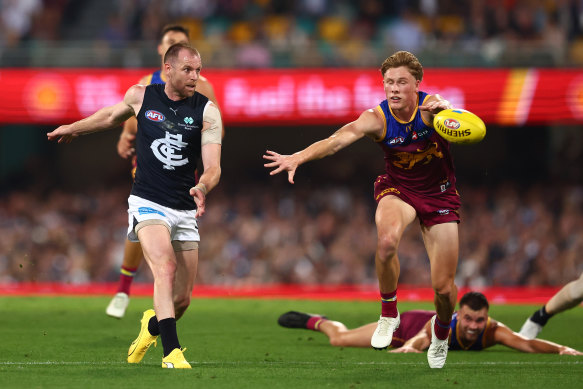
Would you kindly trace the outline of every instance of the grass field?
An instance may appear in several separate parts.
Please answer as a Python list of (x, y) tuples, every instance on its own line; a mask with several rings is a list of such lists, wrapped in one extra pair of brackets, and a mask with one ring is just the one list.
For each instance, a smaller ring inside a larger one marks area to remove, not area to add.
[[(390, 354), (369, 349), (336, 348), (329, 346), (325, 335), (306, 330), (292, 330), (279, 327), (276, 322), (278, 315), (291, 309), (322, 313), (347, 324), (350, 328), (374, 321), (379, 308), (376, 302), (336, 302), (246, 299), (195, 299), (183, 319), (177, 323), (182, 346), (188, 348), (185, 354), (193, 366), (193, 370), (167, 370), (160, 367), (162, 354), (161, 345), (149, 351), (140, 365), (129, 365), (125, 361), (128, 346), (137, 334), (142, 311), (150, 307), (151, 298), (133, 298), (127, 316), (121, 320), (110, 319), (104, 312), (108, 297), (0, 297), (0, 326), (3, 336), (0, 342), (0, 388), (312, 388), (324, 387), (335, 388), (537, 388), (552, 387), (575, 388), (583, 386), (583, 357), (525, 354), (498, 346), (482, 352), (450, 352), (445, 369), (433, 370), (428, 368), (425, 354)], [(577, 308), (553, 318), (543, 333), (543, 338), (583, 350), (583, 309)], [(491, 306), (490, 315), (517, 330), (536, 306)], [(414, 304), (400, 303), (400, 311), (417, 308), (432, 309), (429, 303)]]

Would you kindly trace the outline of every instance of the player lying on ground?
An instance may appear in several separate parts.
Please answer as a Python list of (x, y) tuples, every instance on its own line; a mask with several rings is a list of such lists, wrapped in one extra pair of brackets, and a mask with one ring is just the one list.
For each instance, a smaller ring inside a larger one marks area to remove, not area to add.
[[(577, 350), (545, 340), (537, 339), (530, 340), (514, 332), (502, 323), (490, 318), (488, 314), (489, 304), (485, 296), (478, 292), (468, 292), (461, 299), (459, 303), (459, 310), (455, 313), (450, 325), (449, 350), (465, 350), (480, 351), (486, 348), (499, 344), (524, 352), (533, 353), (554, 353), (564, 355), (583, 355)], [(310, 329), (324, 333), (329, 339), (331, 346), (348, 347), (370, 347), (370, 339), (378, 323), (370, 323), (355, 329), (349, 329), (341, 322), (329, 320), (322, 316), (290, 311), (280, 316), (278, 322), (281, 326), (289, 328), (301, 328)], [(430, 311), (415, 310), (401, 313), (400, 327), (394, 332), (391, 344), (391, 352), (396, 353), (421, 352), (430, 346), (431, 338), (430, 320), (436, 312)]]

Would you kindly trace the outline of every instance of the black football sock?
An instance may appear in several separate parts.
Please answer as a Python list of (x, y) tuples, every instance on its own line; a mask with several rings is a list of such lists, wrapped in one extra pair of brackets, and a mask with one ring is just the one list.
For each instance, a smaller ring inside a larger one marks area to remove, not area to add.
[(158, 321), (156, 317), (157, 316), (152, 316), (148, 323), (148, 331), (151, 335), (156, 336), (160, 335), (160, 331)]
[(171, 353), (175, 348), (181, 348), (178, 340), (176, 328), (176, 322), (175, 318), (168, 318), (159, 321), (158, 324), (162, 341), (164, 352), (164, 357)]
[(546, 312), (545, 306), (543, 306), (543, 307), (535, 312), (530, 318), (532, 321), (543, 326), (547, 323), (547, 321), (554, 315)]

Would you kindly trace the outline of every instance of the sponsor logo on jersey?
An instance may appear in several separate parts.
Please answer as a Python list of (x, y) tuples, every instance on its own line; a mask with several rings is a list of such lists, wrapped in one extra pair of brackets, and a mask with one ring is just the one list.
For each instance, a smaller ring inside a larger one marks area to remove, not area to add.
[(445, 184), (441, 184), (440, 186), (440, 190), (441, 192), (445, 192), (451, 185), (451, 184), (448, 180)]
[(184, 123), (186, 123), (188, 125), (192, 125), (194, 122), (193, 118), (191, 117), (185, 117), (184, 119)]
[(450, 210), (446, 209), (442, 209), (435, 211), (440, 215), (448, 215), (450, 212)]
[(150, 120), (156, 122), (162, 122), (166, 120), (165, 116), (161, 113), (157, 111), (153, 110), (149, 110), (145, 113), (145, 117)]

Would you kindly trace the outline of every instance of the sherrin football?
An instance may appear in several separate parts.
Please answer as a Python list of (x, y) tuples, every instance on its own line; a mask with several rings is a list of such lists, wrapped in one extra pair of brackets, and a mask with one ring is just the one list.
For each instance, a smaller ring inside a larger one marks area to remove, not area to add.
[(440, 112), (434, 117), (433, 124), (437, 133), (449, 142), (460, 144), (468, 144), (480, 142), (484, 137), (486, 133), (486, 128), (484, 122), (476, 115), (466, 110), (457, 109), (447, 109)]

